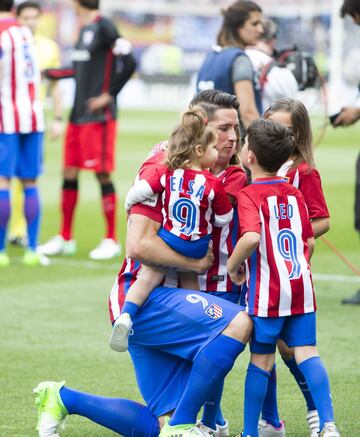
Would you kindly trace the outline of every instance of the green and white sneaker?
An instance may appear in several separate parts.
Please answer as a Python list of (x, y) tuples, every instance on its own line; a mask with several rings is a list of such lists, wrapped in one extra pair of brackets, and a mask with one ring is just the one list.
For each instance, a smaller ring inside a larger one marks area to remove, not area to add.
[(0, 252), (0, 267), (5, 267), (9, 266), (10, 262), (10, 259), (6, 252), (2, 251), (4, 252)]
[(184, 424), (171, 426), (169, 423), (170, 417), (165, 417), (165, 423), (158, 437), (208, 437), (212, 435), (193, 424)]
[(59, 382), (46, 381), (39, 383), (37, 387), (32, 390), (36, 395), (35, 401), (38, 411), (38, 420), (36, 429), (39, 431), (39, 437), (59, 437), (59, 430), (64, 428), (64, 421), (68, 413), (60, 397), (59, 391), (64, 385), (66, 381)]
[(319, 435), (321, 437), (340, 437), (340, 434), (335, 423), (333, 422), (325, 422), (323, 427)]

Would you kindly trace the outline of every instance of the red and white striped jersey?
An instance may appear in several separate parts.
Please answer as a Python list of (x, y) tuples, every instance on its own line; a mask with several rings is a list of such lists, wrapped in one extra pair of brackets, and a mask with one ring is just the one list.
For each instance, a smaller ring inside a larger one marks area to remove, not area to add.
[(293, 162), (288, 160), (280, 169), (278, 173), (279, 176), (286, 176), (291, 184), (293, 185), (301, 191), (304, 197), (308, 210), (310, 219), (321, 218), (329, 218), (329, 213), (322, 188), (321, 178), (318, 170), (314, 168), (310, 168), (308, 164), (304, 162), (293, 168), (289, 168)]
[(247, 232), (256, 232), (260, 234), (260, 244), (250, 258), (246, 259), (246, 271), (248, 291), (247, 302), (249, 314), (261, 317), (277, 317), (308, 313), (316, 310), (316, 306), (309, 261), (309, 252), (307, 240), (314, 236), (303, 196), (299, 190), (280, 177), (254, 179), (252, 184), (243, 189), (238, 196), (238, 209), (240, 220), (240, 236)]
[(32, 35), (30, 31), (27, 27), (20, 26), (14, 19), (5, 19), (0, 21), (0, 132), (9, 134), (14, 133), (21, 133), (40, 132), (44, 131), (44, 118), (40, 94), (40, 73), (35, 60)]
[(232, 252), (237, 240), (238, 232), (237, 196), (240, 190), (244, 188), (247, 182), (245, 172), (238, 166), (230, 166), (216, 176), (221, 183), (227, 195), (231, 197), (234, 213), (232, 221), (223, 227), (214, 227), (212, 235), (214, 262), (211, 268), (205, 274), (198, 276), (200, 290), (207, 292), (229, 292), (240, 293), (240, 288), (231, 281), (227, 271), (227, 261)]
[(126, 204), (128, 209), (135, 203), (142, 202), (157, 193), (162, 193), (163, 212), (163, 228), (180, 238), (186, 240), (194, 241), (212, 233), (213, 225), (221, 227), (229, 223), (233, 215), (233, 210), (220, 181), (207, 170), (179, 169), (173, 170), (163, 165), (154, 166), (152, 174), (147, 178), (136, 181), (127, 196)]

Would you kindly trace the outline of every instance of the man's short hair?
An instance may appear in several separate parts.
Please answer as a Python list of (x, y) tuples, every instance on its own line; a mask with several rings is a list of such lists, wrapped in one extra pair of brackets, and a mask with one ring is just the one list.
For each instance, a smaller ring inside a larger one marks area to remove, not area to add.
[(91, 10), (95, 10), (99, 9), (100, 4), (100, 0), (75, 0), (79, 5), (87, 9)]
[(36, 1), (25, 1), (17, 5), (16, 10), (16, 16), (19, 16), (24, 9), (30, 8), (37, 9), (41, 14), (42, 10), (40, 3)]
[(272, 40), (276, 38), (277, 26), (275, 22), (273, 20), (269, 18), (265, 18), (263, 22), (263, 31), (261, 37), (261, 39), (267, 42)]
[(3, 12), (10, 12), (14, 5), (14, 0), (0, 0), (0, 11)]

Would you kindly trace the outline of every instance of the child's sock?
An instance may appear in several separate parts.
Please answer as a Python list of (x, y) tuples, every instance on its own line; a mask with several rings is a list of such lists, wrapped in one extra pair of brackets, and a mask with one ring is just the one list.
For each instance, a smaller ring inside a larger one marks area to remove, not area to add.
[(296, 362), (295, 358), (294, 358), (290, 360), (284, 360), (284, 362), (294, 377), (305, 399), (307, 406), (307, 410), (309, 411), (316, 410), (316, 407), (312, 396), (304, 376), (299, 369), (299, 368)]
[(245, 436), (258, 437), (258, 423), (260, 414), (266, 393), (267, 389), (268, 381), (270, 377), (270, 372), (263, 370), (251, 363), (249, 363), (245, 383), (244, 419), (244, 428), (243, 435)]
[(187, 424), (195, 424), (198, 413), (204, 403), (213, 396), (215, 390), (222, 382), (224, 378), (231, 369), (237, 356), (244, 350), (245, 346), (244, 344), (234, 339), (224, 335), (219, 335), (200, 351), (195, 358), (188, 382), (183, 395), (170, 421), (170, 425)]
[(127, 399), (102, 397), (76, 391), (66, 387), (62, 387), (60, 394), (61, 399), (65, 407), (69, 414), (76, 414), (87, 418), (117, 433), (126, 437), (158, 437), (160, 431), (158, 419), (150, 412), (148, 408), (136, 402)]
[(131, 320), (133, 320), (137, 313), (139, 309), (139, 306), (136, 304), (132, 302), (129, 302), (125, 301), (121, 313), (128, 313), (130, 316)]
[(326, 370), (320, 358), (321, 357), (313, 357), (304, 361), (297, 366), (304, 376), (311, 392), (320, 418), (320, 428), (321, 430), (325, 422), (334, 422), (334, 418), (330, 387), (328, 375)]
[(41, 214), (39, 194), (37, 187), (28, 187), (24, 189), (24, 215), (27, 223), (28, 245), (29, 249), (35, 251), (37, 246)]
[(0, 252), (5, 251), (6, 236), (7, 228), (10, 217), (10, 196), (9, 189), (1, 189), (0, 192)]
[(279, 428), (281, 425), (278, 412), (277, 395), (277, 382), (276, 365), (274, 365), (273, 369), (270, 375), (268, 382), (266, 395), (263, 403), (262, 412), (262, 419), (266, 420), (269, 423), (276, 428)]

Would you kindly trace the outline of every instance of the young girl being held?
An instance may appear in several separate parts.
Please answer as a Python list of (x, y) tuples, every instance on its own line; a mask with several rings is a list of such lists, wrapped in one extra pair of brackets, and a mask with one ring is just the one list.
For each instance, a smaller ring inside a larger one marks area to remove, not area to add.
[[(154, 167), (154, 172), (150, 178), (137, 180), (129, 192), (126, 199), (126, 209), (130, 210), (131, 206), (137, 203), (145, 201), (157, 193), (161, 193), (163, 206), (163, 225), (159, 232), (159, 236), (173, 249), (186, 256), (194, 258), (201, 258), (205, 256), (208, 250), (213, 225), (221, 227), (230, 222), (233, 214), (233, 209), (220, 181), (208, 171), (218, 160), (217, 137), (215, 130), (208, 125), (206, 113), (201, 107), (195, 107), (183, 114), (180, 124), (173, 131), (168, 143), (167, 158), (165, 163)], [(135, 282), (128, 291), (121, 315), (115, 322), (110, 340), (110, 346), (116, 351), (126, 351), (128, 343), (128, 336), (132, 326), (132, 320), (153, 289), (160, 284), (164, 276), (164, 270), (155, 266), (143, 266)], [(199, 289), (197, 275), (191, 272), (179, 272), (179, 280), (182, 288)]]

